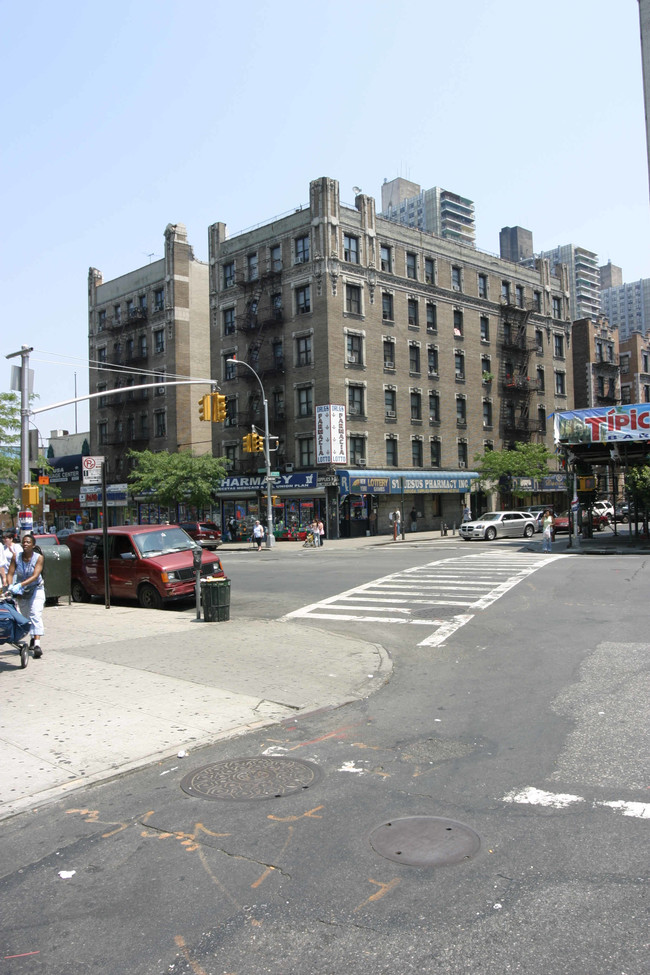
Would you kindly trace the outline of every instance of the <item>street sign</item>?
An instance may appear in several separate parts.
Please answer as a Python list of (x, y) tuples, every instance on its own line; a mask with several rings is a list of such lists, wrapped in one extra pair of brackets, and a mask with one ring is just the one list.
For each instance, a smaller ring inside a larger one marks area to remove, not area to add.
[(33, 528), (33, 514), (31, 510), (26, 511), (20, 511), (18, 514), (19, 526), (21, 530), (26, 531), (31, 531)]
[(41, 485), (49, 485), (49, 476), (43, 475), (39, 475), (38, 480), (38, 484)]
[(102, 467), (104, 460), (104, 456), (84, 456), (82, 459), (82, 481), (84, 485), (93, 484), (100, 484), (102, 479)]

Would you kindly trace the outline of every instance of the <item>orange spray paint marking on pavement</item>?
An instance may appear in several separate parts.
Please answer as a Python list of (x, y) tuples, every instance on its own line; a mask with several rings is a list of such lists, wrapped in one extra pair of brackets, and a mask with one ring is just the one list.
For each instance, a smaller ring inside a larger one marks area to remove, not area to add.
[(297, 821), (303, 818), (322, 818), (322, 816), (315, 815), (318, 811), (323, 809), (325, 807), (321, 805), (300, 815), (294, 815), (286, 817), (280, 817), (272, 815), (268, 815), (268, 819), (277, 822), (286, 822), (288, 823)]
[(400, 880), (397, 878), (387, 883), (379, 882), (369, 878), (369, 882), (379, 887), (380, 889), (369, 897), (369, 898), (353, 910), (357, 911), (371, 902), (377, 901), (386, 895), (391, 890), (399, 884)]
[(177, 947), (180, 949), (183, 956), (192, 969), (195, 975), (207, 975), (207, 972), (196, 962), (191, 959), (189, 955), (184, 938), (179, 935), (174, 938)]

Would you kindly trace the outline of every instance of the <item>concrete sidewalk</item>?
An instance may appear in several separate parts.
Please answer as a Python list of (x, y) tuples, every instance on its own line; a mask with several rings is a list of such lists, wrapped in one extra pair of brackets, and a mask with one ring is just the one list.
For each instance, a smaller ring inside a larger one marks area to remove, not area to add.
[(188, 614), (149, 611), (134, 607), (73, 604), (45, 608), (44, 657), (21, 671), (18, 653), (6, 645), (0, 647), (0, 668), (4, 700), (0, 720), (0, 744), (3, 773), (0, 779), (0, 820), (92, 783), (164, 759), (177, 758), (177, 754), (309, 711), (362, 698), (380, 686), (390, 673), (390, 660), (382, 647), (295, 624), (245, 619), (220, 623), (199, 622)]

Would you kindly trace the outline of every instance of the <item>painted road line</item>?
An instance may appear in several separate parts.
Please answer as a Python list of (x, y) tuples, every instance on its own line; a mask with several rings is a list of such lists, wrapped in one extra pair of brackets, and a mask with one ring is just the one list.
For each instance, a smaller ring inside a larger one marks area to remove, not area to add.
[[(573, 805), (588, 802), (585, 798), (577, 795), (552, 793), (532, 787), (527, 787), (521, 791), (514, 790), (502, 797), (502, 801), (510, 803), (533, 805), (558, 809), (565, 809)], [(607, 801), (591, 800), (591, 808), (605, 807), (621, 813), (625, 816), (643, 819), (650, 819), (650, 803), (619, 800)]]

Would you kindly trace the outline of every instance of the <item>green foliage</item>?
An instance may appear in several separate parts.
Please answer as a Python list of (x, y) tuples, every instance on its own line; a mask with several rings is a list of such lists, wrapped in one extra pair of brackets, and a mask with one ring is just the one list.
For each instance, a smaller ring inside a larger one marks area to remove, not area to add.
[(0, 446), (5, 446), (20, 444), (21, 419), (20, 400), (17, 393), (11, 392), (7, 393), (0, 393)]
[(21, 463), (18, 449), (20, 442), (20, 430), (21, 424), (20, 401), (17, 393), (0, 393), (0, 507), (8, 509), (13, 521), (19, 509), (19, 503), (15, 497), (19, 479)]
[(152, 501), (165, 506), (174, 506), (180, 502), (199, 508), (208, 507), (214, 502), (214, 493), (227, 473), (224, 458), (215, 458), (210, 455), (197, 455), (190, 451), (182, 451), (177, 453), (161, 452), (155, 453), (147, 450), (142, 452), (129, 451), (129, 456), (135, 459), (135, 466), (128, 478), (133, 494), (149, 495)]
[[(474, 459), (476, 469), (479, 474), (479, 483), (482, 489), (486, 484), (498, 484), (501, 478), (539, 478), (548, 475), (548, 462), (556, 456), (543, 444), (531, 443), (515, 443), (515, 450), (494, 451), (487, 451), (481, 455), (476, 455)], [(527, 490), (518, 488), (513, 485), (510, 492), (517, 497), (523, 497), (531, 492)]]
[(650, 507), (650, 467), (646, 465), (642, 465), (628, 469), (626, 477), (626, 486), (632, 497), (645, 508)]

